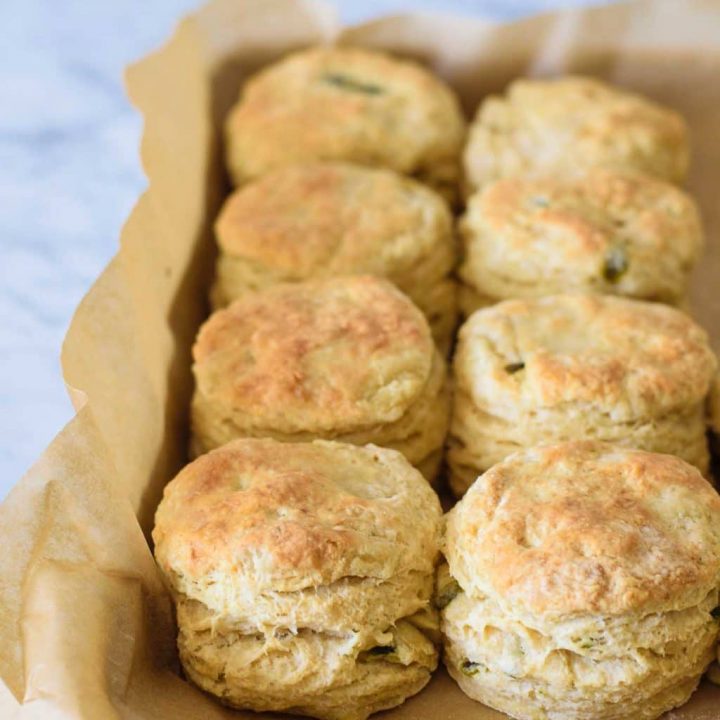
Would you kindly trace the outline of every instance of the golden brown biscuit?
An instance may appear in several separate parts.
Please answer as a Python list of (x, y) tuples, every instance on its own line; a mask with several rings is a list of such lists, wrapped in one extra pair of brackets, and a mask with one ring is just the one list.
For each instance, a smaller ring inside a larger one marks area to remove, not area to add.
[(592, 440), (521, 450), (486, 472), (448, 515), (444, 548), (449, 567), (440, 575), (445, 595), (439, 595), (448, 670), (468, 695), (518, 719), (619, 720), (631, 717), (652, 719), (687, 700), (711, 660), (720, 627), (717, 608), (720, 575), (720, 498), (697, 470), (676, 457), (623, 449)]
[(451, 199), (455, 197), (461, 146), (464, 138), (465, 124), (457, 99), (449, 87), (421, 66), (374, 51), (343, 47), (318, 47), (292, 54), (261, 71), (246, 84), (226, 123), (227, 164), (236, 186), (283, 166), (317, 160), (341, 160), (369, 166), (387, 167), (425, 182)]
[(520, 79), (511, 84), (504, 97), (491, 96), (481, 104), (471, 128), (464, 154), (465, 179), (469, 190), (475, 190), (503, 177), (577, 176), (592, 167), (637, 170), (677, 184), (684, 180), (689, 162), (687, 126), (679, 114), (638, 95), (591, 78), (571, 76), (555, 79)]
[(361, 720), (372, 712), (399, 704), (426, 684), (437, 663), (437, 616), (430, 603), (439, 542), (441, 508), (431, 488), (399, 453), (372, 446), (360, 447), (328, 442), (289, 444), (267, 439), (241, 439), (206, 454), (185, 468), (166, 488), (153, 533), (157, 561), (173, 591), (178, 611), (180, 657), (191, 680), (229, 705), (261, 711), (287, 711), (321, 718)]
[(682, 312), (666, 306), (610, 296), (558, 295), (526, 300), (506, 301), (474, 313), (461, 329), (454, 364), (454, 398), (448, 458), (453, 491), (460, 496), (478, 475), (519, 448), (564, 440), (592, 438), (657, 452), (674, 453), (708, 473), (708, 456), (704, 402), (717, 364), (704, 331)]
[(388, 170), (367, 168), (340, 163), (313, 163), (283, 168), (246, 185), (228, 198), (215, 224), (216, 235), (220, 251), (212, 296), (214, 307), (222, 307), (248, 293), (277, 283), (353, 274), (373, 274), (386, 277), (410, 297), (427, 316), (437, 342), (444, 350), (449, 347), (456, 320), (455, 283), (449, 276), (455, 262), (456, 250), (450, 211), (442, 198), (424, 185)]
[(410, 300), (386, 280), (367, 275), (277, 285), (248, 295), (216, 313), (202, 326), (193, 350), (196, 389), (191, 406), (195, 453), (206, 451), (238, 437), (270, 437), (289, 442), (305, 441), (317, 438), (336, 439), (361, 445), (370, 442), (397, 449), (431, 478), (435, 475), (448, 422), (449, 408), (445, 364), (433, 342), (426, 319)]
[(623, 171), (593, 169), (580, 178), (570, 179), (549, 178), (539, 179), (510, 178), (491, 183), (470, 199), (461, 227), (465, 250), (461, 268), (463, 311), (468, 315), (480, 306), (502, 299), (538, 296), (570, 291), (600, 292), (677, 304), (684, 300), (690, 273), (702, 247), (702, 229), (698, 209), (691, 197), (676, 187), (649, 176)]

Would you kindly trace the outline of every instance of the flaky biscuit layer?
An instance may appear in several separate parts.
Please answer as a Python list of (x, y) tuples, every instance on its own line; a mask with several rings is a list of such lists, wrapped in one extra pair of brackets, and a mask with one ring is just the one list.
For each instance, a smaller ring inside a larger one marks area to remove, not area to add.
[(593, 441), (560, 444), (517, 452), (485, 473), (447, 516), (443, 549), (449, 565), (440, 567), (436, 600), (440, 609), (447, 670), (469, 696), (521, 720), (618, 720), (630, 717), (652, 719), (686, 701), (713, 657), (720, 629), (720, 498), (695, 469), (675, 457), (624, 449)]
[(201, 329), (194, 349), (196, 388), (192, 403), (193, 450), (196, 455), (240, 437), (269, 437), (288, 442), (302, 442), (318, 438), (333, 439), (360, 445), (372, 442), (398, 450), (433, 479), (437, 466), (437, 451), (442, 447), (449, 420), (449, 401), (445, 363), (434, 345), (424, 316), (407, 298), (387, 281), (367, 275), (278, 285), (250, 295), (213, 314)]
[(452, 473), (451, 482), (458, 495), (480, 473), (516, 449), (565, 440), (593, 438), (660, 452), (677, 453), (707, 473), (708, 465), (704, 404), (717, 364), (705, 332), (684, 313), (659, 304), (609, 296), (570, 294), (520, 300), (509, 300), (475, 312), (461, 328), (454, 363), (454, 398), (448, 458)]

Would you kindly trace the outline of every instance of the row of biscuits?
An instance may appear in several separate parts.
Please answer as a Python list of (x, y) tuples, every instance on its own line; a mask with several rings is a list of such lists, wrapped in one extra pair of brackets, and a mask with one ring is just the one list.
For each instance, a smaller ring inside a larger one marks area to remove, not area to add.
[[(517, 81), (504, 98), (488, 98), (479, 109), (465, 153), (466, 182), (473, 192), (460, 228), (465, 242), (460, 306), (469, 319), (461, 329), (454, 361), (454, 407), (449, 448), (450, 484), (456, 496), (468, 495), (448, 516), (443, 548), (447, 563), (440, 571), (445, 664), (465, 693), (516, 718), (655, 718), (689, 699), (706, 667), (717, 657), (718, 624), (717, 495), (697, 471), (709, 474), (706, 405), (717, 364), (704, 331), (679, 311), (656, 303), (684, 305), (689, 275), (702, 247), (702, 227), (694, 200), (672, 184), (684, 181), (689, 157), (686, 130), (680, 116), (643, 99), (587, 79), (571, 78), (557, 81)], [(654, 455), (623, 448), (640, 448), (668, 455)]]
[[(446, 517), (444, 534), (439, 500), (425, 480), (399, 453), (372, 445), (361, 447), (336, 442), (284, 443), (269, 439), (238, 439), (196, 459), (169, 484), (156, 516), (155, 556), (172, 590), (177, 609), (180, 658), (189, 679), (231, 707), (296, 713), (331, 720), (362, 720), (371, 713), (397, 705), (426, 686), (438, 662), (438, 644), (442, 634), (448, 671), (469, 696), (518, 718), (652, 719), (687, 700), (715, 653), (720, 622), (720, 497), (698, 471), (676, 457), (619, 448), (594, 441), (575, 441), (517, 452), (488, 471)], [(448, 562), (440, 567), (436, 597), (432, 595), (440, 546)]]
[[(688, 165), (685, 129), (679, 115), (593, 80), (519, 81), (505, 97), (483, 102), (465, 145), (463, 188), (459, 166), (466, 125), (453, 91), (419, 65), (352, 48), (316, 48), (291, 55), (250, 78), (226, 123), (228, 168), (236, 186), (215, 223), (220, 252), (211, 298), (215, 311), (201, 329), (193, 350), (192, 461), (168, 486), (156, 517), (155, 554), (177, 604), (180, 658), (188, 678), (232, 707), (358, 720), (402, 702), (429, 682), (443, 641), (448, 670), (468, 695), (520, 719), (654, 717), (688, 699), (717, 645), (720, 571), (720, 499), (708, 482), (705, 401), (716, 364), (704, 331), (680, 310), (657, 303), (681, 305), (703, 238), (696, 206), (678, 186)], [(450, 488), (461, 500), (444, 520), (432, 485), (439, 480), (447, 431)], [(453, 275), (458, 259), (452, 213), (464, 193), (468, 207), (459, 225), (463, 243), (459, 288)], [(445, 368), (460, 311), (466, 318), (454, 354), (452, 379)]]

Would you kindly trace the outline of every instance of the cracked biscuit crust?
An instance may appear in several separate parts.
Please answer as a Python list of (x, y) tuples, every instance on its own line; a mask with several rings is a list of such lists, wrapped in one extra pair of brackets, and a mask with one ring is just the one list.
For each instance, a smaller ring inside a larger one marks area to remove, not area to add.
[(396, 59), (379, 52), (343, 47), (320, 47), (295, 53), (266, 68), (249, 80), (226, 121), (227, 165), (237, 185), (283, 166), (317, 160), (339, 160), (370, 166), (384, 166), (426, 182), (447, 197), (454, 198), (459, 171), (459, 156), (465, 132), (465, 123), (456, 95), (442, 81), (414, 62)]
[(386, 280), (367, 275), (278, 285), (247, 295), (214, 315), (202, 326), (193, 350), (196, 388), (192, 404), (193, 451), (198, 454), (240, 437), (270, 437), (289, 442), (334, 439), (361, 445), (371, 442), (399, 450), (432, 481), (439, 463), (438, 451), (442, 446), (449, 421), (449, 399), (445, 363), (433, 342), (426, 319), (405, 295)]
[(169, 575), (183, 579), (180, 590), (200, 601), (208, 600), (196, 583), (203, 579), (210, 585), (224, 583), (223, 607), (210, 602), (217, 610), (232, 605), (235, 592), (286, 591), (324, 585), (348, 576), (386, 578), (413, 571), (432, 573), (436, 550), (439, 512), (437, 497), (420, 475), (396, 452), (371, 446), (364, 448), (323, 441), (295, 444), (259, 439), (246, 439), (235, 441), (201, 457), (186, 467), (167, 487), (157, 514), (154, 535), (158, 563)]
[[(623, 171), (593, 169), (579, 179), (504, 179), (491, 184), (471, 198), (460, 228), (466, 252), (459, 274), (472, 293), (489, 298), (533, 297), (572, 290), (621, 295), (676, 304), (684, 298), (690, 272), (701, 250), (703, 239), (699, 212), (692, 198), (678, 188), (649, 176)], [(463, 307), (468, 314), (473, 308)]]
[(477, 406), (511, 419), (539, 410), (575, 403), (609, 414), (618, 422), (640, 417), (657, 416), (702, 402), (708, 393), (717, 363), (704, 330), (681, 311), (663, 305), (607, 296), (592, 296), (568, 294), (525, 300), (509, 300), (477, 312), (462, 326), (454, 366), (458, 386), (467, 391)]
[(592, 441), (578, 441), (520, 451), (483, 474), (449, 515), (445, 550), (452, 574), (468, 593), (492, 597), (521, 615), (557, 620), (579, 614), (615, 615), (631, 612), (657, 612), (694, 606), (706, 597), (720, 583), (720, 497), (695, 468), (672, 456), (623, 449)]
[(593, 167), (635, 170), (675, 183), (681, 183), (686, 176), (689, 160), (688, 133), (686, 123), (679, 114), (638, 95), (588, 77), (570, 76), (551, 80), (521, 79), (511, 84), (504, 97), (491, 96), (482, 103), (472, 124), (464, 154), (465, 179), (469, 190), (474, 190), (500, 178), (514, 176), (535, 177), (560, 174), (571, 178)]

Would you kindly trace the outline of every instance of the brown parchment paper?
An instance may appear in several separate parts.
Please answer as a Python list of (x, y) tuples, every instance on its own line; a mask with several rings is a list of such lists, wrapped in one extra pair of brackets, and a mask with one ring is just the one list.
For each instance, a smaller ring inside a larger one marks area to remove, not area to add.
[[(426, 62), (457, 88), (469, 112), (486, 93), (502, 89), (514, 76), (577, 72), (590, 73), (637, 90), (679, 109), (690, 121), (695, 149), (690, 187), (701, 203), (707, 230), (707, 248), (693, 285), (693, 313), (711, 331), (716, 350), (720, 350), (720, 2), (711, 0), (651, 0), (548, 14), (501, 26), (475, 19), (420, 14), (392, 17), (341, 31), (330, 6), (305, 0), (215, 0), (181, 23), (166, 46), (128, 70), (128, 90), (145, 121), (141, 153), (149, 184), (122, 230), (120, 250), (78, 307), (63, 347), (63, 372), (77, 413), (0, 507), (0, 719), (205, 720), (259, 717), (227, 710), (183, 681), (177, 671), (171, 606), (153, 562), (147, 539), (162, 487), (185, 461), (187, 405), (190, 393), (189, 348), (198, 325), (207, 312), (205, 297), (214, 254), (209, 227), (227, 187), (219, 152), (218, 124), (248, 73), (289, 50), (314, 43), (337, 42), (382, 48)], [(504, 717), (466, 698), (441, 669), (424, 692), (383, 717), (410, 720), (487, 720)], [(705, 683), (686, 706), (667, 715), (676, 720), (720, 720), (720, 689)]]

